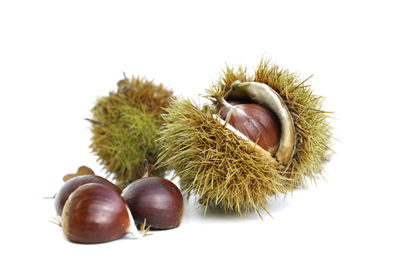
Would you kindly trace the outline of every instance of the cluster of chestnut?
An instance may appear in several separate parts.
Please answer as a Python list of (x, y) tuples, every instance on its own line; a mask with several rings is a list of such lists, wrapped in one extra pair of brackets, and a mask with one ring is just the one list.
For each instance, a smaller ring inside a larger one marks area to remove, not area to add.
[(183, 213), (183, 196), (175, 184), (163, 178), (146, 176), (129, 184), (123, 191), (118, 187), (106, 179), (92, 174), (80, 175), (73, 177), (66, 181), (55, 197), (55, 205), (57, 213), (61, 218), (59, 222), (67, 239), (74, 242), (83, 243), (99, 243), (111, 241), (122, 237), (129, 233), (137, 237), (141, 236), (136, 226), (148, 225), (150, 229), (167, 229), (179, 227)]

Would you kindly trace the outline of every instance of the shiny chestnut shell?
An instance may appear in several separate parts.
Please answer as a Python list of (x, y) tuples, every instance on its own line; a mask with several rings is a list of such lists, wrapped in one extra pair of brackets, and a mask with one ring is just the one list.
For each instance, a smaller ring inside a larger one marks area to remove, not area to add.
[(175, 184), (166, 179), (155, 177), (146, 177), (135, 181), (130, 184), (123, 190), (122, 195), (131, 211), (132, 216), (137, 224), (142, 224), (146, 218), (146, 225), (150, 225), (151, 229), (168, 229), (178, 227), (180, 224), (184, 209), (183, 206), (183, 198), (181, 192)]
[(114, 240), (120, 238), (126, 234), (130, 226), (130, 217), (128, 208), (123, 198), (117, 192), (102, 184), (94, 183), (90, 183), (81, 186), (72, 193), (65, 204), (62, 215), (62, 227), (65, 235), (70, 241), (82, 243), (100, 243)]
[(97, 183), (105, 185), (119, 194), (121, 193), (121, 189), (106, 179), (99, 176), (91, 175), (81, 175), (83, 176), (78, 176), (71, 179), (70, 179), (64, 183), (60, 190), (57, 194), (55, 198), (55, 205), (56, 211), (58, 215), (61, 215), (63, 210), (64, 205), (68, 198), (70, 194), (76, 190), (76, 189), (82, 185), (90, 183)]
[[(261, 105), (253, 103), (246, 103), (242, 104), (237, 101), (228, 101), (232, 106), (232, 112), (228, 123), (244, 135), (264, 149), (274, 154), (279, 147), (280, 137), (280, 124), (276, 115), (269, 109)], [(225, 106), (220, 109), (221, 113), (220, 114), (222, 119), (226, 120), (229, 109)]]

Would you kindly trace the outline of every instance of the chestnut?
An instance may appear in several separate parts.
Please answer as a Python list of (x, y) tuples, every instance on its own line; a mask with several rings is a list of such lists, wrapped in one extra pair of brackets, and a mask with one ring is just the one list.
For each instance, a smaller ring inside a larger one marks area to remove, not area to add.
[(266, 107), (259, 104), (251, 103), (241, 103), (237, 101), (222, 101), (220, 111), (221, 118), (228, 121), (229, 124), (262, 148), (268, 151), (272, 154), (275, 154), (279, 146), (280, 138), (280, 124), (276, 115)]
[(69, 241), (81, 243), (100, 243), (114, 240), (122, 237), (129, 232), (132, 228), (136, 230), (135, 226), (131, 226), (131, 218), (129, 210), (124, 200), (119, 193), (103, 184), (94, 183), (90, 183), (81, 186), (74, 191), (67, 200), (62, 213), (61, 224), (63, 231)]
[(177, 186), (167, 179), (156, 177), (143, 177), (143, 178), (135, 181), (128, 185), (122, 192), (122, 196), (125, 200), (129, 208), (136, 223), (141, 225), (145, 220), (147, 225), (149, 225), (151, 229), (167, 229), (174, 228), (179, 226), (183, 215), (183, 198), (181, 193)]
[(64, 183), (60, 190), (56, 195), (55, 200), (55, 206), (57, 214), (61, 216), (63, 209), (64, 205), (71, 193), (75, 191), (76, 189), (82, 185), (90, 183), (97, 183), (105, 185), (115, 191), (119, 194), (121, 193), (121, 189), (106, 179), (99, 176), (91, 175), (84, 175), (80, 176), (77, 176), (70, 179)]

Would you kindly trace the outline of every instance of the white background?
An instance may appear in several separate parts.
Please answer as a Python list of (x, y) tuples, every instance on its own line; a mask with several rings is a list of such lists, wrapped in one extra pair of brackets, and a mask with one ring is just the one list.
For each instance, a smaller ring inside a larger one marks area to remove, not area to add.
[[(200, 1), (196, 3), (189, 1), (0, 1), (0, 7), (0, 191), (1, 216), (0, 221), (1, 265), (278, 265), (399, 265), (399, 205), (399, 103), (399, 8), (394, 1)], [(81, 245), (68, 242), (58, 227), (48, 222), (55, 214), (53, 201), (41, 198), (56, 193), (62, 183), (62, 176), (83, 164), (92, 167), (99, 174), (105, 174), (88, 147), (91, 135), (88, 122), (84, 121), (97, 98), (116, 88), (116, 82), (123, 77), (123, 72), (147, 77), (172, 89), (178, 94), (197, 98), (216, 78), (225, 65), (246, 65), (250, 70), (257, 65), (262, 56), (299, 74), (301, 78), (314, 77), (309, 81), (315, 93), (326, 97), (324, 108), (334, 113), (335, 154), (326, 166), (325, 180), (270, 203), (269, 209), (273, 217), (252, 215), (242, 217), (223, 215), (210, 211), (207, 215), (191, 201), (186, 203), (184, 220), (178, 229), (156, 232), (143, 240), (125, 239), (98, 245)]]

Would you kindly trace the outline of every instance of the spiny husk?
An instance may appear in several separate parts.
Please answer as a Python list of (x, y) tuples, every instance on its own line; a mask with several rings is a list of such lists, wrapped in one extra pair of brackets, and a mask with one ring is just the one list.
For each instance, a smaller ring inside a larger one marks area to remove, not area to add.
[(286, 175), (289, 181), (285, 186), (292, 190), (300, 186), (305, 186), (309, 177), (311, 181), (315, 181), (323, 172), (323, 163), (328, 160), (332, 150), (330, 148), (332, 136), (329, 120), (331, 113), (322, 110), (322, 97), (314, 95), (309, 85), (305, 84), (308, 79), (304, 80), (299, 80), (298, 75), (289, 72), (288, 70), (280, 68), (276, 65), (271, 64), (269, 60), (261, 60), (253, 76), (248, 76), (243, 68), (236, 70), (232, 68), (227, 68), (218, 82), (213, 85), (207, 92), (210, 97), (225, 95), (229, 90), (232, 83), (238, 79), (241, 81), (253, 81), (267, 84), (276, 91), (277, 91), (286, 104), (291, 114), (294, 121), (296, 134), (296, 150), (291, 163), (287, 168)]
[[(134, 78), (130, 79), (126, 78), (118, 82), (118, 90), (115, 92), (110, 92), (108, 96), (104, 97), (98, 99), (95, 107), (91, 110), (93, 115), (92, 124), (92, 143), (90, 146), (94, 153), (99, 157), (98, 159), (108, 172), (112, 174), (118, 185), (122, 188), (143, 175), (145, 171), (143, 162), (146, 158), (151, 164), (155, 164), (159, 153), (159, 146), (156, 142), (157, 132), (162, 122), (161, 114), (165, 111), (162, 109), (168, 107), (170, 102), (173, 97), (172, 92), (164, 88), (162, 84), (156, 86), (153, 82), (140, 78)], [(167, 169), (160, 167), (154, 170), (153, 174), (162, 177)]]
[(298, 187), (306, 184), (306, 176), (315, 181), (322, 172), (322, 163), (328, 158), (331, 135), (330, 127), (327, 121), (329, 113), (321, 110), (321, 97), (313, 95), (310, 88), (294, 74), (275, 65), (271, 65), (268, 61), (262, 60), (255, 72), (254, 76), (249, 76), (245, 68), (227, 68), (219, 80), (207, 91), (209, 98), (226, 95), (234, 80), (264, 82), (278, 92), (287, 105), (294, 120), (297, 135), (296, 151), (290, 164), (284, 169), (272, 165), (267, 162), (249, 145), (218, 121), (208, 108), (201, 108), (189, 100), (183, 99), (174, 101), (163, 116), (166, 123), (161, 132), (161, 155), (160, 160), (164, 161), (163, 165), (175, 170), (175, 175), (180, 177), (181, 188), (188, 194), (194, 193), (200, 199), (200, 203), (207, 206), (210, 204), (227, 210), (242, 213), (249, 211), (267, 210), (268, 201), (275, 195), (289, 192)]
[(218, 122), (209, 109), (203, 112), (199, 106), (187, 99), (182, 99), (173, 102), (164, 117), (166, 125), (161, 132), (160, 142), (162, 146), (161, 160), (165, 161), (165, 165), (174, 170), (176, 175), (180, 175), (180, 185), (182, 190), (199, 196), (204, 204), (213, 203), (225, 209), (234, 210), (239, 212), (246, 211), (255, 206), (265, 206), (269, 197), (280, 192), (286, 192), (284, 177), (281, 170), (270, 167), (256, 152), (232, 131), (226, 129), (224, 125)]

